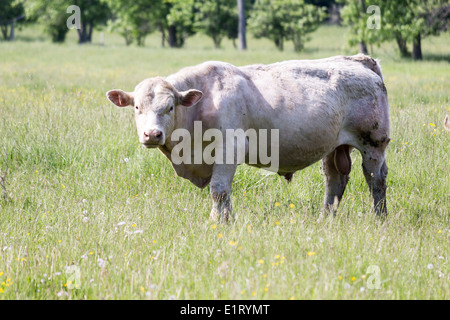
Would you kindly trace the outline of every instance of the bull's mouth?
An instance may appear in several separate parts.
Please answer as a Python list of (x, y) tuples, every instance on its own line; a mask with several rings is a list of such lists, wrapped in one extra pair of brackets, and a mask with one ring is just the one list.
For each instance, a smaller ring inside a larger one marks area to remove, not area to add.
[(142, 143), (142, 145), (146, 148), (156, 148), (160, 146), (160, 144), (156, 143)]

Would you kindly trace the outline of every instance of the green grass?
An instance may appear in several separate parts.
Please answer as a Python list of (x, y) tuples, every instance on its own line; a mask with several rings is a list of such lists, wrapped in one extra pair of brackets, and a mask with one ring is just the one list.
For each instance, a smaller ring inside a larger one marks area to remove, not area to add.
[[(372, 214), (372, 201), (361, 170), (361, 156), (354, 151), (351, 178), (337, 215), (318, 221), (324, 194), (324, 183), (320, 162), (296, 174), (290, 186), (279, 176), (264, 177), (257, 169), (240, 165), (234, 180), (232, 198), (237, 217), (235, 224), (219, 224), (209, 220), (211, 202), (208, 188), (201, 190), (176, 175), (162, 153), (141, 148), (137, 139), (132, 111), (116, 108), (106, 100), (105, 92), (113, 88), (131, 89), (145, 77), (171, 74), (182, 67), (208, 60), (223, 60), (237, 65), (274, 62), (289, 59), (320, 58), (338, 54), (355, 54), (355, 50), (347, 47), (344, 35), (348, 29), (322, 26), (307, 44), (304, 52), (297, 55), (290, 46), (280, 53), (266, 40), (249, 39), (249, 51), (239, 52), (226, 40), (220, 50), (213, 49), (212, 40), (199, 36), (189, 38), (185, 49), (160, 48), (159, 35), (149, 36), (146, 47), (125, 47), (120, 36), (106, 34), (106, 45), (77, 45), (72, 30), (66, 44), (52, 45), (44, 36), (38, 41), (29, 41), (40, 34), (33, 26), (17, 32), (16, 43), (0, 42), (0, 170), (6, 172), (7, 199), (0, 202), (0, 299), (397, 299), (450, 299), (449, 136), (443, 129), (442, 122), (449, 109), (450, 69), (449, 65), (450, 35), (425, 39), (423, 45), (425, 60), (421, 62), (398, 59), (393, 43), (374, 48), (373, 56), (380, 58), (390, 102), (392, 141), (387, 150), (389, 217), (384, 224)], [(373, 276), (370, 266), (380, 269), (380, 287), (372, 290)], [(72, 278), (66, 268), (74, 265), (80, 272), (80, 279)], [(80, 286), (72, 289), (70, 280)]]

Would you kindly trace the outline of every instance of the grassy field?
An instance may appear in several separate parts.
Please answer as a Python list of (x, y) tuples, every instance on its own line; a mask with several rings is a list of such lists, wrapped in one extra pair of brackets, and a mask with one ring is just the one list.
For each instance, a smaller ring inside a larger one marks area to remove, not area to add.
[(390, 103), (392, 141), (387, 150), (389, 218), (384, 224), (372, 214), (372, 201), (361, 170), (361, 155), (353, 151), (353, 171), (341, 206), (336, 216), (317, 221), (324, 197), (324, 182), (320, 162), (295, 174), (290, 186), (279, 176), (266, 177), (252, 167), (240, 166), (234, 180), (232, 199), (237, 216), (235, 224), (220, 224), (209, 220), (211, 202), (208, 188), (201, 190), (175, 174), (168, 160), (157, 151), (141, 148), (137, 138), (132, 110), (116, 108), (106, 100), (105, 92), (113, 88), (131, 89), (145, 77), (171, 74), (182, 67), (210, 60), (221, 60), (239, 65), (357, 53), (346, 46), (345, 28), (321, 27), (307, 44), (304, 52), (297, 54), (289, 47), (279, 53), (269, 41), (249, 39), (249, 51), (239, 52), (226, 40), (220, 50), (214, 50), (212, 40), (199, 36), (189, 38), (185, 49), (160, 48), (159, 35), (148, 37), (146, 47), (126, 47), (120, 37), (106, 33), (106, 45), (77, 45), (72, 30), (66, 44), (54, 45), (45, 38), (33, 42), (40, 32), (31, 27), (17, 32), (16, 43), (0, 42), (0, 169), (7, 172), (4, 197), (0, 201), (0, 299), (450, 299), (449, 135), (443, 129), (442, 123), (446, 113), (450, 113), (450, 34), (423, 40), (424, 62), (398, 59), (393, 43), (373, 48), (373, 57), (380, 58)]

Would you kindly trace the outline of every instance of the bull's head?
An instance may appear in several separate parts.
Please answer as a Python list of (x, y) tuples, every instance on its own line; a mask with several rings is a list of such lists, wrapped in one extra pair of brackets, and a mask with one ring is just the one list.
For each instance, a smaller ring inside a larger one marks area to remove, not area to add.
[(190, 107), (199, 102), (202, 97), (202, 92), (194, 89), (182, 92), (177, 91), (173, 86), (162, 78), (158, 77), (144, 80), (136, 86), (134, 92), (128, 92), (118, 89), (108, 91), (106, 95), (109, 100), (119, 107), (134, 106), (135, 110), (135, 118), (139, 140), (142, 145), (148, 148), (152, 148), (164, 145), (169, 138), (175, 128), (175, 116), (177, 108), (184, 107)]

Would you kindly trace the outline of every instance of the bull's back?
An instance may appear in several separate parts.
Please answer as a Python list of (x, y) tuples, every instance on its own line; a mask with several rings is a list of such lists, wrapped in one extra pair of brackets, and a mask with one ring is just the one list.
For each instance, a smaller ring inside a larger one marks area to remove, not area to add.
[(318, 60), (295, 60), (282, 62), (269, 65), (255, 65), (239, 68), (249, 77), (248, 91), (253, 93), (246, 103), (251, 106), (250, 115), (254, 121), (248, 126), (255, 128), (278, 129), (280, 138), (280, 167), (299, 170), (321, 159), (339, 145), (340, 133), (346, 129), (348, 119), (352, 119), (355, 110), (358, 106), (358, 101), (365, 100), (375, 100), (380, 90), (384, 86), (379, 68), (375, 61), (368, 57), (355, 56), (356, 60), (351, 57), (336, 57)]

